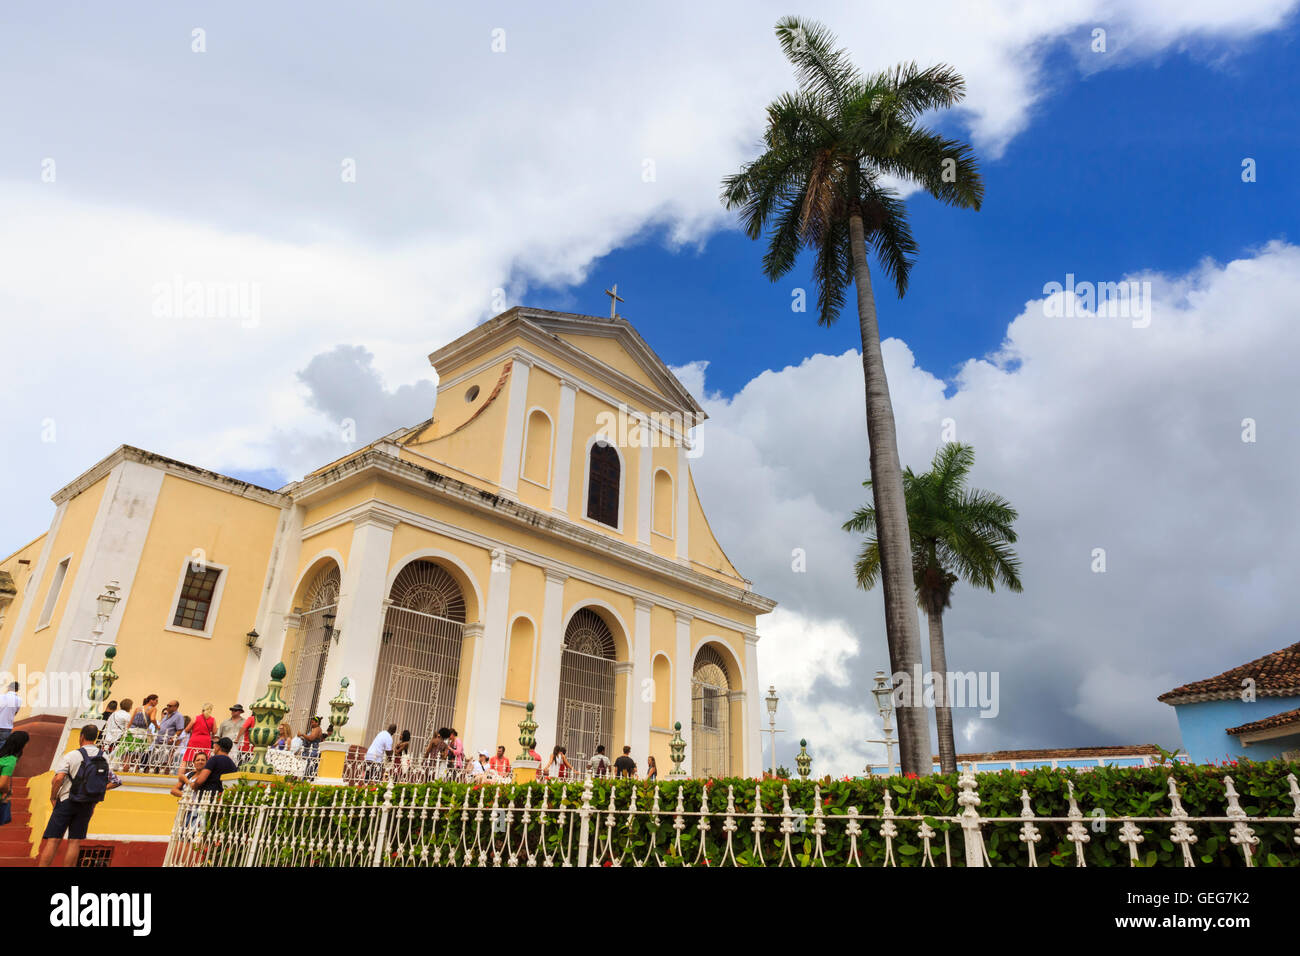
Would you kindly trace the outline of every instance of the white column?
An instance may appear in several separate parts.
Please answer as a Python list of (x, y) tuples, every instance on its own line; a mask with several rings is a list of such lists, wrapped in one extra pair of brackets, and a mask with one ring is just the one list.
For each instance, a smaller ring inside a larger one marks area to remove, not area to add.
[(637, 532), (638, 544), (649, 548), (653, 511), (652, 476), (653, 450), (650, 446), (650, 422), (640, 418), (638, 432), (642, 441), (637, 450), (638, 457)]
[(633, 667), (629, 689), (631, 709), (628, 725), (629, 729), (627, 743), (633, 747), (633, 756), (641, 767), (645, 766), (645, 757), (649, 752), (651, 722), (653, 711), (653, 695), (646, 693), (652, 688), (656, 694), (670, 693), (670, 688), (654, 688), (651, 666), (651, 619), (653, 604), (638, 598), (633, 601), (635, 606), (632, 651)]
[(691, 736), (692, 709), (691, 696), (691, 679), (693, 668), (690, 634), (692, 615), (678, 611), (676, 615), (676, 640), (673, 667), (673, 710), (670, 723), (681, 722), (681, 734), (686, 743), (685, 759), (681, 769), (689, 775), (692, 761)]
[(677, 474), (675, 483), (676, 495), (676, 509), (675, 536), (678, 561), (689, 561), (689, 522), (690, 490), (691, 486), (688, 455), (688, 450), (684, 443), (679, 446)]
[[(73, 555), (76, 571), (73, 580), (63, 582), (69, 592), (46, 670), (58, 673), (87, 673), (101, 663), (106, 644), (114, 644), (135, 584), (135, 578), (163, 482), (164, 471), (127, 459), (112, 470), (83, 554)], [(97, 622), (97, 599), (107, 583), (116, 580), (120, 583), (119, 600), (101, 635), (91, 633)], [(83, 697), (67, 708), (52, 708), (78, 714), (88, 703)], [(131, 662), (120, 658), (114, 662), (119, 673), (129, 673)]]
[(373, 693), (385, 611), (386, 586), (393, 530), (398, 520), (374, 511), (354, 519), (353, 537), (341, 586), (335, 627), (338, 632), (338, 644), (330, 649), (322, 685), (322, 699), (327, 700), (335, 695), (342, 677), (347, 676), (354, 705), (343, 733), (347, 743), (369, 743), (364, 739)]
[(271, 558), (268, 579), (261, 600), (255, 626), (259, 636), (260, 655), (248, 651), (238, 694), (235, 699), (240, 701), (256, 699), (264, 692), (272, 669), (283, 657), (286, 629), (285, 621), (292, 611), (290, 607), (301, 548), (301, 533), (305, 508), (294, 504), (282, 513)]
[(499, 484), (502, 493), (509, 497), (516, 497), (521, 467), (527, 405), (527, 395), (530, 367), (530, 363), (516, 356), (512, 361), (509, 388), (507, 417)]
[(576, 395), (576, 385), (571, 381), (562, 379), (560, 383), (560, 394), (554, 441), (554, 461), (552, 481), (552, 511), (567, 516), (571, 473)]
[(534, 717), (539, 725), (538, 734), (539, 752), (545, 757), (549, 755), (540, 748), (552, 748), (558, 738), (559, 729), (557, 725), (560, 676), (563, 648), (563, 591), (567, 575), (546, 568), (544, 600), (536, 670), (536, 681), (533, 689)]
[(497, 740), (501, 701), (504, 687), (501, 664), (508, 654), (508, 640), (507, 629), (512, 567), (516, 559), (500, 548), (491, 553), (492, 563), (481, 638), (475, 642), (475, 652), (470, 673), (470, 681), (464, 737), (468, 746), (481, 747), (493, 754), (498, 743), (505, 742)]
[(762, 693), (758, 673), (757, 650), (758, 636), (756, 632), (749, 632), (744, 635), (745, 645), (744, 676), (743, 674), (745, 698), (744, 706), (745, 724), (743, 773), (747, 776), (761, 778), (763, 762), (763, 744), (761, 732), (761, 722), (760, 700)]

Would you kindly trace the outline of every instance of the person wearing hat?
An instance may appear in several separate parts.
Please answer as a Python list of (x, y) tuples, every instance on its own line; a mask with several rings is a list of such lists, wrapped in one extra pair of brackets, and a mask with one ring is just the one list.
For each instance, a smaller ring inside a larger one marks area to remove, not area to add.
[(244, 721), (244, 708), (238, 703), (229, 707), (230, 717), (222, 722), (217, 731), (217, 736), (227, 738), (234, 742), (238, 737)]
[(467, 775), (472, 782), (477, 783), (481, 783), (485, 782), (488, 771), (488, 753), (484, 750), (479, 750), (474, 758), (467, 767)]

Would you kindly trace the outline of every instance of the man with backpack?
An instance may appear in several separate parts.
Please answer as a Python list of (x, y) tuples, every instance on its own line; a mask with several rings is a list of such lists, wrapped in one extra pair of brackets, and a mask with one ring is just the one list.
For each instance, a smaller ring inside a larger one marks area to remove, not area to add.
[(107, 791), (120, 785), (120, 780), (110, 771), (108, 760), (97, 745), (98, 727), (91, 722), (81, 729), (80, 746), (64, 755), (57, 767), (51, 789), (52, 814), (42, 836), (42, 844), (38, 865), (44, 868), (52, 864), (59, 842), (66, 836), (63, 867), (75, 866), (81, 842), (86, 838), (90, 821), (97, 804), (103, 800)]

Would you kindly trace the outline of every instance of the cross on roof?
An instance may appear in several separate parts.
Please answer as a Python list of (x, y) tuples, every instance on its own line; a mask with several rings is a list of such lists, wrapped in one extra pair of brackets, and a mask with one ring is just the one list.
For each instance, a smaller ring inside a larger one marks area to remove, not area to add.
[(622, 302), (626, 300), (617, 295), (617, 284), (613, 284), (612, 290), (605, 290), (605, 294), (611, 297), (611, 305), (610, 318), (615, 320), (618, 316), (616, 311), (618, 302)]

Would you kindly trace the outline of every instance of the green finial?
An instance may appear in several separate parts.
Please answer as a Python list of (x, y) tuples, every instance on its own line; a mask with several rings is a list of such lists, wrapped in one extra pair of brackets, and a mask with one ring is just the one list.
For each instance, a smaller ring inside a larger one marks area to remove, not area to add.
[(328, 702), (330, 709), (330, 721), (333, 727), (332, 731), (325, 741), (337, 743), (345, 742), (341, 729), (347, 724), (350, 710), (354, 703), (346, 693), (350, 682), (345, 675), (341, 680), (338, 694)]
[(539, 725), (533, 717), (534, 703), (529, 701), (525, 706), (526, 713), (524, 719), (517, 724), (520, 732), (518, 739), (522, 749), (516, 760), (531, 760), (530, 751), (535, 747), (536, 741), (535, 733)]
[(110, 696), (112, 687), (118, 677), (113, 667), (112, 661), (116, 654), (116, 648), (110, 645), (105, 650), (103, 664), (88, 673), (89, 685), (86, 693), (89, 702), (86, 710), (81, 714), (79, 719), (90, 720), (99, 720), (103, 709), (103, 702)]
[(287, 672), (283, 662), (278, 662), (272, 669), (266, 694), (252, 703), (251, 710), (256, 720), (248, 735), (253, 747), (252, 760), (242, 769), (255, 773), (274, 773), (273, 769), (265, 758), (265, 752), (277, 736), (278, 725), (289, 708), (280, 694), (282, 682)]
[(686, 774), (682, 767), (685, 755), (686, 744), (680, 733), (682, 725), (678, 720), (674, 725), (674, 734), (669, 743), (670, 759), (673, 765), (668, 777), (676, 779), (684, 778)]
[(798, 774), (802, 780), (807, 780), (810, 774), (811, 758), (807, 751), (807, 743), (806, 739), (800, 739), (800, 751), (796, 757), (796, 765)]

